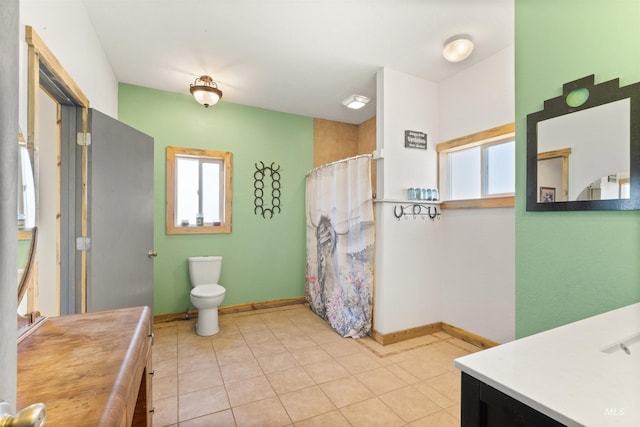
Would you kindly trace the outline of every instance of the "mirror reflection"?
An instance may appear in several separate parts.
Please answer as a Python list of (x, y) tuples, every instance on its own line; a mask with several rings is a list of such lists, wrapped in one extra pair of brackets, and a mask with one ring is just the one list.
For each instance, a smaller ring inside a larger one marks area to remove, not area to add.
[(526, 211), (620, 210), (640, 210), (640, 113), (640, 82), (621, 87), (619, 78), (596, 84), (594, 74), (561, 85), (563, 94), (544, 101), (544, 109), (527, 115), (527, 162)]
[[(538, 134), (538, 202), (589, 200), (601, 200), (629, 198), (629, 186), (622, 192), (620, 186), (621, 180), (626, 178), (628, 184), (630, 165), (630, 101), (629, 98), (542, 121), (537, 124)], [(557, 153), (553, 158), (547, 153)], [(556, 198), (552, 197), (554, 190)]]

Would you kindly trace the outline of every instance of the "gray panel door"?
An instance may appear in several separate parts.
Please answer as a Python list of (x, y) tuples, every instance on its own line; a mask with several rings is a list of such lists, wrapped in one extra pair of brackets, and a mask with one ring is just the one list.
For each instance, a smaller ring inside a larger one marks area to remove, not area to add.
[(153, 138), (98, 111), (90, 109), (89, 120), (91, 143), (89, 151), (88, 235), (91, 239), (87, 265), (87, 311), (92, 312), (111, 309), (145, 305), (153, 308), (153, 258), (148, 255), (153, 249)]

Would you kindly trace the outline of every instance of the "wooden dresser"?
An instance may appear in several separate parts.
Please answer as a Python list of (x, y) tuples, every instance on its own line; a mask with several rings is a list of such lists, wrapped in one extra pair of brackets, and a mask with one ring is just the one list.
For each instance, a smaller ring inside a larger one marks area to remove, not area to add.
[(151, 310), (147, 307), (135, 307), (108, 311), (48, 318), (34, 331), (18, 344), (18, 370), (17, 407), (22, 408), (30, 404), (41, 402), (46, 405), (46, 427), (63, 426), (152, 426), (152, 329)]

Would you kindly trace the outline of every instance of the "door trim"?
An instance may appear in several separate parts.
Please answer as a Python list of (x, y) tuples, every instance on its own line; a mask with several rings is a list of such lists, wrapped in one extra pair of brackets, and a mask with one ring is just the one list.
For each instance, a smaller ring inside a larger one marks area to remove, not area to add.
[[(37, 150), (39, 146), (39, 123), (38, 119), (39, 107), (38, 96), (41, 84), (40, 77), (41, 71), (54, 78), (56, 90), (55, 98), (59, 103), (67, 105), (73, 105), (82, 109), (81, 118), (81, 126), (82, 132), (87, 132), (89, 100), (79, 87), (67, 72), (44, 42), (31, 26), (25, 26), (25, 39), (28, 46), (27, 95), (27, 144), (28, 148)], [(87, 200), (87, 165), (88, 159), (87, 146), (81, 148), (82, 153), (81, 170), (81, 237), (86, 237), (88, 207)], [(87, 257), (86, 251), (82, 251), (80, 264), (81, 312), (86, 312)], [(35, 167), (35, 180), (37, 189), (39, 176)], [(38, 287), (37, 280), (34, 286)], [(38, 202), (36, 194), (36, 204)]]

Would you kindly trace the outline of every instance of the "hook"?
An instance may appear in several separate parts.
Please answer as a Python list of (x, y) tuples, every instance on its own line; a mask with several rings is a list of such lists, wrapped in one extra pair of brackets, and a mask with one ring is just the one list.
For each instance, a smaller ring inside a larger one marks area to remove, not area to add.
[(399, 205), (396, 205), (394, 208), (394, 216), (399, 220), (404, 214), (404, 210), (403, 206)]
[(428, 210), (428, 214), (429, 218), (433, 221), (438, 215), (437, 207), (434, 207), (434, 213), (432, 216), (431, 211), (431, 207), (429, 207)]

